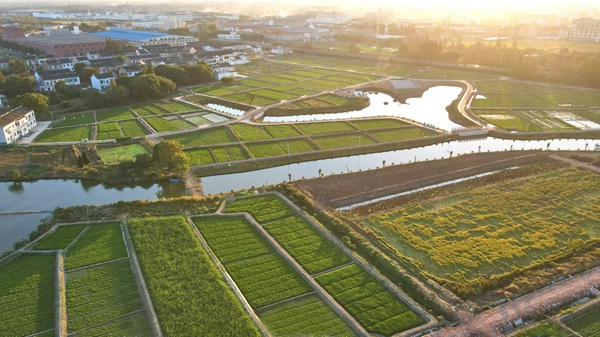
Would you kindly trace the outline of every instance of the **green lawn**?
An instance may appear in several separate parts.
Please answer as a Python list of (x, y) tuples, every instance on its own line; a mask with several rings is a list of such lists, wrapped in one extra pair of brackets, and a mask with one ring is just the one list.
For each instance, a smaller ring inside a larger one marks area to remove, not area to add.
[(144, 154), (150, 154), (142, 145), (138, 144), (131, 144), (117, 147), (109, 148), (102, 148), (98, 150), (100, 157), (106, 162), (110, 164), (124, 161), (133, 160), (137, 155)]
[(235, 142), (235, 141), (227, 129), (228, 128), (220, 127), (219, 128), (215, 128), (182, 134), (164, 137), (166, 140), (170, 140), (178, 142), (182, 144), (185, 148), (191, 147), (222, 144)]
[(96, 115), (98, 122), (111, 121), (127, 119), (135, 118), (136, 116), (130, 111), (128, 107), (118, 107), (97, 111)]
[(62, 127), (79, 125), (84, 124), (91, 124), (95, 122), (94, 118), (93, 113), (87, 113), (83, 114), (77, 114), (66, 116), (65, 116), (63, 120), (53, 125), (53, 127)]
[(367, 145), (376, 143), (361, 133), (355, 133), (357, 134), (345, 135), (335, 135), (319, 137), (312, 138), (313, 141), (319, 145), (322, 149), (326, 150), (331, 149), (344, 148)]
[(129, 121), (123, 121), (119, 122), (119, 124), (123, 133), (125, 137), (136, 137), (143, 136), (149, 133), (147, 131), (138, 120), (131, 120)]
[(353, 126), (346, 122), (341, 121), (337, 122), (332, 122), (310, 123), (301, 123), (294, 125), (304, 133), (308, 135), (315, 135), (331, 133), (350, 131), (354, 131), (356, 130)]
[(41, 133), (34, 141), (38, 143), (51, 142), (76, 142), (81, 141), (84, 139), (92, 139), (92, 126), (78, 126), (80, 127), (75, 127), (56, 129), (48, 129)]

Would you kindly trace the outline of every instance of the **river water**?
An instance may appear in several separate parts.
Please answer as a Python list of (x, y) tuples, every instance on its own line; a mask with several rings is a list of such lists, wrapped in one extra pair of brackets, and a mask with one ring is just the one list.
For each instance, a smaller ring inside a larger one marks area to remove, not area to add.
[(367, 93), (370, 100), (370, 105), (362, 110), (338, 113), (305, 115), (297, 115), (277, 117), (271, 116), (264, 117), (263, 122), (285, 122), (304, 121), (327, 120), (345, 119), (365, 117), (391, 116), (399, 117), (412, 120), (422, 124), (425, 123), (447, 131), (460, 126), (449, 120), (446, 108), (450, 103), (458, 97), (462, 90), (461, 88), (449, 86), (439, 86), (428, 89), (421, 98), (411, 98), (406, 100), (406, 104), (394, 102), (392, 97), (383, 93)]
[(11, 249), (13, 243), (24, 238), (39, 225), (41, 219), (50, 216), (50, 213), (19, 214), (7, 214), (7, 212), (30, 211), (51, 211), (58, 207), (65, 207), (79, 205), (95, 205), (111, 203), (121, 200), (155, 200), (161, 198), (177, 197), (185, 195), (185, 189), (182, 183), (163, 182), (159, 183), (115, 184), (108, 185), (88, 180), (40, 180), (31, 182), (12, 183), (0, 182), (0, 252)]

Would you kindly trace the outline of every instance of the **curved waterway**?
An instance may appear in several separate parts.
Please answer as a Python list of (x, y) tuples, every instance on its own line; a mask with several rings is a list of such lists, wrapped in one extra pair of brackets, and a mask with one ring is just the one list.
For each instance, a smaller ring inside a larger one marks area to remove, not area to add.
[(390, 116), (405, 118), (421, 123), (429, 124), (441, 129), (449, 131), (453, 128), (462, 127), (450, 120), (446, 108), (454, 100), (458, 97), (462, 90), (461, 88), (449, 86), (439, 86), (428, 89), (421, 98), (411, 98), (406, 100), (406, 104), (395, 102), (391, 96), (383, 93), (367, 93), (370, 100), (370, 105), (362, 110), (338, 113), (283, 116), (279, 117), (271, 116), (264, 117), (263, 122), (284, 122), (305, 121), (346, 119), (365, 117)]
[[(185, 195), (185, 188), (182, 183), (173, 183), (167, 182), (153, 183), (113, 184), (109, 185), (89, 180), (37, 180), (39, 181), (12, 183), (8, 182), (0, 182), (0, 235), (0, 252), (11, 249), (14, 242), (26, 238), (30, 232), (36, 229), (42, 219), (51, 215), (50, 212), (57, 207), (65, 207), (79, 205), (95, 205), (112, 203), (122, 200), (126, 201), (133, 200), (155, 200), (161, 198), (179, 197)], [(24, 211), (34, 211), (43, 213), (19, 213)]]
[(237, 190), (274, 184), (287, 180), (290, 174), (292, 179), (296, 179), (317, 177), (320, 169), (324, 175), (345, 173), (380, 168), (385, 160), (386, 165), (407, 163), (411, 162), (449, 158), (451, 153), (455, 156), (475, 152), (491, 152), (515, 150), (584, 150), (588, 144), (587, 149), (591, 151), (599, 140), (572, 140), (568, 139), (533, 141), (526, 141), (506, 140), (489, 137), (487, 138), (464, 141), (455, 141), (437, 144), (423, 147), (330, 159), (326, 159), (282, 166), (241, 173), (205, 177), (201, 178), (203, 189), (206, 194), (215, 194), (232, 190)]

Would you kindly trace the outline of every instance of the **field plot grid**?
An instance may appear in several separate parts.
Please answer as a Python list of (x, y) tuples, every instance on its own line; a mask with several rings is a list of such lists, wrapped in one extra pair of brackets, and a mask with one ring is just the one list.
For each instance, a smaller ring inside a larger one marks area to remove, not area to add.
[(127, 251), (122, 234), (121, 223), (109, 223), (111, 224), (93, 225), (89, 226), (88, 230), (66, 251), (66, 268), (68, 270), (128, 257)]
[[(78, 336), (96, 336), (99, 331), (105, 334), (117, 333), (121, 336), (141, 336), (153, 333), (145, 315), (140, 315), (132, 322), (129, 315), (143, 312), (143, 306), (129, 260), (123, 260), (77, 270), (67, 273), (67, 306), (68, 328), (70, 333), (83, 330)], [(123, 330), (123, 325), (127, 326)]]
[(600, 308), (597, 308), (582, 315), (567, 323), (567, 326), (577, 332), (584, 337), (593, 337), (600, 336)]
[(275, 195), (266, 195), (257, 197), (240, 199), (231, 203), (227, 204), (225, 211), (229, 213), (247, 212), (251, 214), (256, 221), (260, 223), (285, 217), (296, 215), (296, 214), (285, 202)]
[(25, 336), (54, 329), (55, 323), (54, 303), (55, 295), (55, 288), (54, 284), (55, 278), (55, 255), (37, 255), (23, 255), (7, 265), (0, 268), (0, 336)]
[(56, 231), (50, 235), (44, 237), (35, 245), (34, 250), (54, 250), (65, 249), (79, 234), (86, 226), (84, 225), (74, 225), (72, 226), (62, 226), (58, 227)]

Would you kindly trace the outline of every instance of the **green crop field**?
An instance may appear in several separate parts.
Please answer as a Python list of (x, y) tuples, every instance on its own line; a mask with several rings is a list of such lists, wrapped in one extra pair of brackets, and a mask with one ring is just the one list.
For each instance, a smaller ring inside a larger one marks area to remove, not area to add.
[(522, 132), (535, 131), (540, 131), (541, 129), (535, 125), (517, 116), (512, 112), (508, 110), (472, 110), (473, 113), (483, 120), (498, 127), (508, 130), (517, 130)]
[(123, 135), (119, 126), (117, 122), (112, 122), (108, 123), (98, 124), (98, 130), (97, 139), (100, 140), (115, 139), (123, 137)]
[(374, 144), (375, 142), (362, 133), (354, 133), (356, 134), (342, 135), (336, 135), (317, 137), (311, 139), (321, 147), (321, 148), (325, 150), (332, 149), (344, 148)]
[(275, 336), (329, 336), (350, 337), (356, 335), (337, 314), (322, 300), (316, 295), (310, 295), (305, 297), (287, 302), (258, 312), (259, 316), (266, 326), (269, 331)]
[(57, 129), (48, 129), (41, 133), (34, 141), (38, 143), (49, 142), (78, 142), (84, 139), (91, 139), (92, 135), (92, 126), (80, 126), (78, 127), (73, 127)]
[(550, 94), (537, 94), (536, 96), (543, 100), (551, 103), (560, 107), (570, 108), (571, 107), (600, 107), (600, 91), (596, 90), (582, 90), (576, 91)]
[(142, 154), (150, 154), (142, 145), (138, 144), (132, 144), (130, 145), (125, 145), (116, 147), (108, 148), (101, 148), (97, 150), (101, 158), (107, 163), (116, 163), (135, 159), (136, 156)]
[(72, 226), (62, 226), (58, 227), (56, 231), (49, 235), (44, 236), (33, 248), (35, 250), (52, 250), (65, 249), (86, 226), (84, 225), (76, 225)]
[(576, 168), (558, 169), (549, 166), (540, 168), (551, 172), (529, 177), (523, 180), (482, 187), (470, 191), (447, 196), (443, 198), (368, 217), (362, 221), (365, 226), (381, 232), (382, 237), (405, 257), (418, 262), (418, 268), (424, 274), (437, 280), (461, 295), (477, 294), (485, 284), (492, 282), (501, 275), (505, 277), (533, 264), (549, 262), (592, 240), (596, 240), (600, 234), (600, 178), (597, 174)]
[(55, 255), (31, 255), (25, 254), (0, 269), (0, 336), (26, 336), (55, 328), (54, 300), (55, 296), (54, 288), (55, 262)]
[(225, 211), (226, 213), (248, 212), (260, 223), (286, 217), (297, 215), (285, 202), (275, 195), (266, 195), (264, 196), (260, 196), (240, 199), (227, 204)]
[(135, 108), (132, 110), (143, 116), (153, 116), (157, 115), (170, 114), (171, 112), (159, 106), (154, 104), (148, 103)]
[(115, 336), (128, 337), (147, 336), (151, 336), (153, 332), (148, 322), (147, 313), (144, 311), (138, 311), (94, 327), (87, 328), (86, 330), (81, 331), (76, 334), (77, 337)]
[(419, 138), (433, 136), (438, 134), (434, 131), (418, 127), (409, 127), (407, 128), (403, 128), (388, 130), (376, 131), (372, 131), (368, 133), (381, 142), (389, 142)]
[(122, 235), (120, 223), (106, 223), (108, 224), (91, 225), (68, 250), (66, 256), (66, 261), (65, 265), (67, 270), (78, 268), (99, 263), (128, 257), (128, 255)]
[(212, 151), (215, 158), (216, 158), (217, 162), (227, 162), (232, 160), (227, 151), (225, 148), (226, 147), (218, 147), (214, 148), (211, 148), (211, 152)]
[(313, 291), (312, 289), (279, 254), (275, 253), (274, 249), (244, 217), (198, 217), (192, 219), (211, 248), (225, 267), (250, 305), (255, 309)]
[(352, 264), (318, 276), (314, 279), (369, 332), (390, 336), (416, 327), (423, 323), (419, 316), (397, 297), (359, 266)]
[(371, 130), (397, 127), (409, 125), (409, 124), (400, 120), (392, 119), (368, 119), (364, 120), (360, 120), (352, 121), (351, 123), (358, 128), (364, 130)]
[(301, 123), (294, 125), (304, 133), (308, 135), (316, 135), (341, 132), (353, 131), (357, 130), (353, 126), (346, 122), (340, 121), (336, 122), (331, 122), (309, 123)]
[(597, 337), (600, 333), (600, 308), (597, 308), (584, 314), (567, 323), (566, 323), (568, 327), (579, 333), (582, 337)]
[(240, 139), (242, 141), (252, 141), (269, 139), (272, 137), (265, 130), (263, 127), (259, 126), (250, 125), (242, 123), (237, 123), (232, 126), (234, 131)]
[(498, 76), (492, 75), (476, 72), (467, 72), (455, 71), (443, 69), (433, 69), (415, 73), (411, 75), (412, 78), (427, 79), (438, 79), (461, 80), (489, 80), (498, 79)]
[(572, 334), (556, 323), (552, 322), (548, 322), (540, 325), (534, 328), (526, 330), (527, 331), (520, 332), (515, 336), (519, 337), (568, 337), (572, 336)]
[(220, 127), (219, 128), (215, 128), (182, 134), (164, 137), (166, 141), (167, 140), (175, 141), (182, 144), (186, 148), (190, 147), (194, 147), (208, 145), (215, 145), (220, 144), (231, 143), (235, 142), (235, 141), (227, 129), (228, 128)]
[(241, 305), (238, 299), (233, 293), (193, 232), (190, 226), (183, 217), (170, 217), (168, 218), (155, 218), (133, 219), (129, 221), (133, 241), (148, 288), (164, 334), (168, 336), (202, 336), (208, 333), (217, 336), (259, 337), (261, 334)]
[(243, 148), (242, 146), (237, 145), (227, 146), (227, 148), (233, 158), (233, 160), (242, 160), (251, 158), (249, 156)]
[(279, 147), (283, 150), (285, 154), (291, 154), (309, 152), (313, 151), (318, 150), (315, 146), (306, 139), (295, 139), (291, 140), (283, 140), (276, 142)]
[[(120, 321), (120, 317), (143, 309), (143, 305), (130, 264), (129, 260), (114, 262), (67, 273), (67, 306), (68, 328), (69, 333), (78, 331), (116, 319)], [(127, 336), (137, 336), (151, 332), (149, 322), (145, 321), (136, 326), (128, 327)], [(111, 333), (123, 333), (123, 331), (115, 330)], [(136, 331), (128, 331), (132, 327)]]
[(239, 216), (237, 217), (203, 217), (193, 218), (193, 220), (202, 233), (212, 250), (217, 256), (221, 262), (225, 264), (241, 260), (259, 256), (274, 252), (273, 248), (256, 230), (244, 217)]
[(112, 121), (135, 118), (136, 116), (130, 111), (128, 107), (118, 107), (97, 111), (96, 116), (98, 122)]
[(309, 274), (313, 274), (325, 271), (340, 265), (351, 262), (350, 258), (322, 235), (301, 217), (297, 216), (289, 218), (281, 219), (264, 225), (265, 229)]
[(147, 134), (148, 134), (147, 130), (143, 127), (139, 121), (135, 120), (130, 120), (132, 121), (123, 121), (119, 122), (120, 127), (125, 137), (134, 137), (143, 136)]
[(264, 128), (273, 138), (287, 138), (300, 136), (300, 133), (291, 125), (287, 125), (283, 124), (285, 125), (265, 125)]
[(267, 82), (263, 82), (258, 80), (252, 79), (243, 79), (245, 80), (237, 81), (236, 80), (236, 84), (243, 85), (249, 87), (255, 88), (268, 87), (272, 86), (272, 84)]
[(163, 101), (161, 102), (156, 103), (156, 104), (163, 108), (175, 113), (186, 112), (190, 111), (199, 110), (195, 107), (181, 102), (173, 101)]
[(287, 154), (284, 149), (283, 149), (275, 142), (267, 142), (269, 143), (264, 143), (246, 144), (247, 147), (252, 154), (254, 158), (262, 158), (267, 157), (278, 156)]
[(161, 117), (149, 117), (144, 120), (157, 132), (162, 132), (171, 131), (179, 129), (178, 127)]
[(66, 116), (65, 116), (63, 120), (53, 125), (53, 127), (62, 127), (79, 125), (84, 124), (91, 124), (95, 122), (93, 113), (85, 113), (83, 114), (77, 114)]
[(202, 125), (206, 125), (213, 124), (213, 122), (201, 116), (195, 116), (186, 118), (184, 118), (188, 121), (200, 126)]
[(188, 158), (190, 166), (196, 166), (200, 165), (213, 164), (214, 160), (209, 149), (207, 148), (203, 148), (199, 149), (195, 149), (185, 150), (184, 152)]

